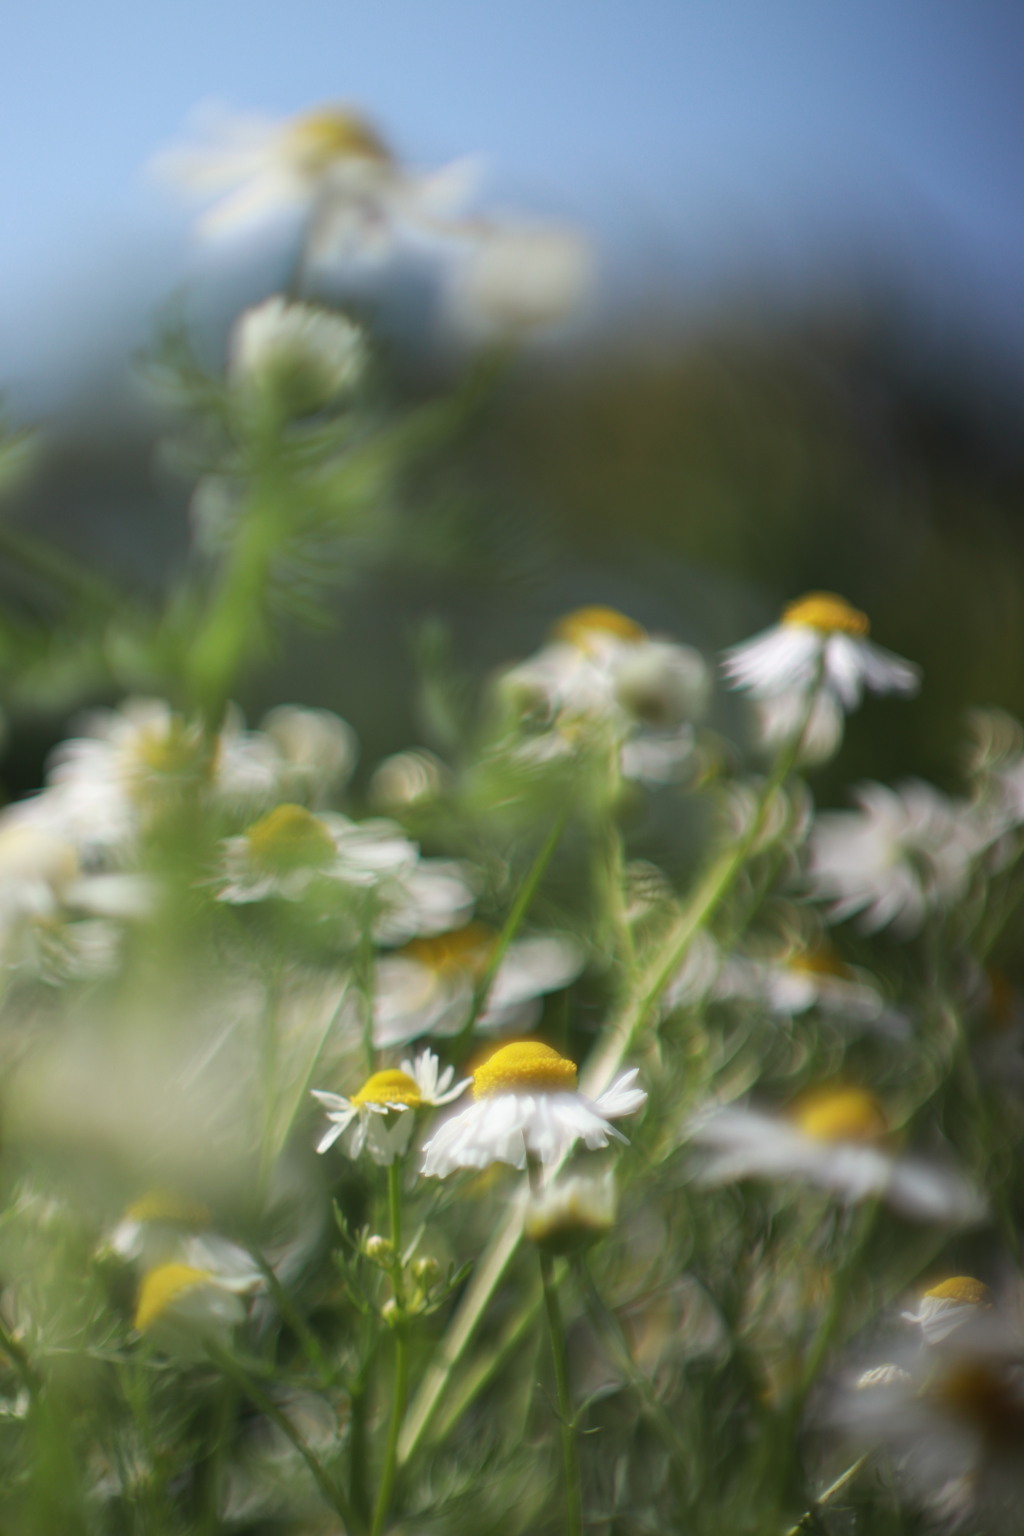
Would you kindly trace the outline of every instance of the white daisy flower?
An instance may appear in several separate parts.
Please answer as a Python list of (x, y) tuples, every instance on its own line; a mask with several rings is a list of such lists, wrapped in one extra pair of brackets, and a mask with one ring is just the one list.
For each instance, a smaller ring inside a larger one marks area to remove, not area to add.
[(769, 699), (788, 693), (803, 693), (819, 679), (847, 711), (857, 707), (865, 687), (869, 692), (913, 694), (918, 689), (919, 671), (914, 665), (868, 641), (869, 619), (834, 593), (813, 592), (787, 606), (778, 624), (726, 652), (723, 668), (731, 686), (748, 691), (756, 698)]
[(106, 1247), (126, 1262), (137, 1263), (148, 1271), (174, 1261), (210, 1274), (236, 1289), (258, 1288), (263, 1278), (248, 1251), (211, 1230), (211, 1216), (205, 1207), (168, 1190), (154, 1189), (130, 1205), (107, 1239)]
[(248, 903), (276, 896), (299, 900), (317, 879), (333, 880), (356, 889), (371, 890), (390, 877), (400, 877), (414, 868), (419, 852), (395, 824), (378, 821), (356, 824), (340, 814), (327, 812), (317, 815), (295, 803), (276, 806), (239, 836), (225, 839), (223, 847), (226, 883), (218, 894), (221, 900), (233, 903)]
[[(414, 940), (403, 949), (378, 961), (374, 1000), (374, 1042), (380, 1049), (428, 1034), (444, 1036), (458, 1033), (467, 1022), (477, 987), (488, 964), (498, 936), (482, 924), (472, 923), (460, 929)], [(526, 1029), (539, 1017), (541, 996), (564, 987), (578, 975), (585, 961), (581, 948), (567, 938), (553, 935), (526, 937), (510, 944), (491, 982), (486, 1006), (476, 1024), (481, 1030)]]
[(403, 1060), (399, 1069), (384, 1069), (373, 1074), (352, 1098), (314, 1089), (313, 1096), (327, 1109), (330, 1128), (318, 1142), (317, 1151), (323, 1153), (344, 1136), (347, 1155), (355, 1159), (366, 1149), (377, 1164), (388, 1165), (407, 1150), (411, 1138), (415, 1116), (407, 1111), (447, 1104), (459, 1096), (469, 1084), (468, 1078), (453, 1085), (454, 1067), (447, 1067), (441, 1073), (437, 1056), (427, 1049), (412, 1060)]
[(955, 903), (967, 887), (973, 861), (989, 842), (992, 828), (974, 816), (968, 806), (953, 802), (924, 781), (909, 781), (898, 790), (868, 783), (854, 792), (860, 810), (820, 814), (811, 833), (808, 875), (813, 894), (830, 903), (829, 919), (837, 922), (858, 914), (866, 932), (891, 926), (906, 936), (915, 933), (928, 913)]
[(271, 710), (260, 722), (260, 731), (272, 741), (279, 754), (278, 781), (283, 800), (303, 802), (316, 809), (347, 785), (359, 755), (359, 745), (355, 730), (342, 718), (329, 710), (282, 704)]
[(955, 1276), (943, 1281), (922, 1293), (915, 1311), (902, 1311), (901, 1316), (904, 1321), (918, 1326), (926, 1343), (933, 1345), (939, 1344), (965, 1328), (975, 1330), (979, 1321), (992, 1312), (993, 1296), (988, 1286), (970, 1276)]
[(1015, 1533), (1019, 1530), (1024, 1458), (1024, 1382), (1018, 1349), (1004, 1336), (1003, 1348), (962, 1346), (952, 1334), (942, 1347), (909, 1360), (863, 1372), (833, 1405), (831, 1419), (856, 1437), (862, 1447), (883, 1446), (906, 1493), (931, 1514), (941, 1529)]
[(772, 1114), (740, 1106), (716, 1107), (699, 1114), (690, 1124), (689, 1137), (707, 1153), (698, 1172), (699, 1182), (712, 1187), (749, 1178), (788, 1180), (816, 1185), (834, 1193), (845, 1203), (855, 1203), (877, 1195), (901, 1213), (916, 1220), (967, 1223), (981, 1219), (985, 1207), (976, 1191), (956, 1172), (919, 1158), (898, 1156), (884, 1147), (888, 1127), (882, 1106), (869, 1094), (856, 1086), (818, 1090), (797, 1101), (786, 1115)]
[(311, 219), (312, 256), (318, 260), (382, 254), (391, 248), (399, 232), (434, 229), (442, 215), (465, 197), (470, 177), (466, 165), (451, 166), (429, 176), (415, 176), (401, 167), (375, 128), (360, 114), (344, 106), (331, 105), (281, 120), (208, 108), (196, 122), (198, 142), (163, 153), (153, 167), (159, 174), (209, 205), (198, 227), (206, 238), (248, 232), (282, 215), (297, 214)]
[(447, 1120), (424, 1146), (423, 1174), (442, 1177), (461, 1168), (480, 1169), (501, 1161), (522, 1170), (529, 1156), (546, 1165), (559, 1164), (579, 1139), (591, 1150), (606, 1147), (611, 1139), (626, 1140), (610, 1122), (641, 1109), (648, 1095), (634, 1086), (637, 1069), (625, 1073), (593, 1103), (577, 1090), (577, 1066), (549, 1046), (533, 1041), (517, 1041), (500, 1048), (472, 1074), (474, 1102)]
[(549, 226), (517, 224), (478, 224), (473, 231), (474, 237), (466, 242), (463, 259), (452, 267), (449, 306), (456, 324), (471, 334), (520, 334), (556, 324), (576, 309), (589, 288), (592, 276), (592, 256), (587, 242), (574, 230)]
[(201, 1354), (204, 1341), (228, 1343), (233, 1329), (245, 1320), (247, 1309), (242, 1297), (252, 1292), (263, 1280), (255, 1271), (247, 1277), (230, 1278), (191, 1264), (173, 1261), (160, 1264), (146, 1272), (140, 1286), (133, 1320), (136, 1330), (147, 1335), (156, 1346), (171, 1353), (187, 1355)]
[(765, 959), (736, 954), (724, 960), (712, 986), (712, 996), (721, 1000), (738, 999), (762, 1002), (770, 1012), (781, 1018), (794, 1018), (816, 1008), (829, 1016), (851, 1024), (884, 1029), (893, 1033), (907, 1034), (906, 1016), (886, 1006), (882, 995), (867, 973), (844, 964), (829, 944), (819, 943), (796, 949), (777, 958)]
[(46, 787), (39, 798), (53, 822), (85, 855), (123, 851), (160, 815), (196, 795), (236, 809), (267, 802), (275, 792), (278, 756), (272, 744), (258, 732), (246, 732), (237, 710), (230, 710), (211, 753), (198, 722), (185, 720), (161, 699), (128, 699), (119, 709), (94, 711), (83, 722), (83, 735), (61, 743), (50, 757)]
[(528, 765), (574, 756), (595, 729), (611, 729), (620, 742), (621, 767), (625, 776), (659, 784), (679, 777), (692, 755), (693, 733), (690, 721), (703, 710), (708, 690), (708, 671), (699, 653), (689, 647), (649, 638), (642, 626), (613, 609), (591, 605), (568, 614), (554, 626), (552, 641), (528, 660), (507, 670), (497, 682), (498, 695), (516, 718), (517, 735), (506, 747)]
[(228, 377), (232, 385), (253, 401), (267, 406), (287, 418), (304, 416), (319, 411), (358, 384), (366, 363), (367, 349), (363, 331), (344, 316), (276, 295), (245, 311), (234, 324), (229, 340)]

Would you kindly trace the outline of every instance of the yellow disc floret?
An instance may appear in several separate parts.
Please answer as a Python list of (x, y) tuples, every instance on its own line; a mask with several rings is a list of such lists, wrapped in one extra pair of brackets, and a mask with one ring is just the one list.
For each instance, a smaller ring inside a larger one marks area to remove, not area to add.
[(476, 1098), (493, 1096), (498, 1094), (534, 1092), (545, 1093), (574, 1091), (577, 1083), (577, 1067), (572, 1061), (562, 1056), (551, 1047), (536, 1041), (516, 1041), (500, 1048), (473, 1073), (473, 1091)]
[(789, 604), (784, 610), (780, 622), (786, 626), (808, 627), (826, 633), (841, 633), (862, 637), (869, 633), (870, 623), (867, 616), (854, 608), (838, 595), (830, 592), (812, 592)]
[(179, 1195), (173, 1191), (158, 1189), (148, 1192), (130, 1205), (124, 1214), (128, 1220), (139, 1222), (159, 1222), (179, 1224), (197, 1228), (207, 1227), (210, 1223), (210, 1215), (204, 1206)]
[(792, 1107), (791, 1114), (798, 1128), (808, 1137), (826, 1142), (873, 1142), (884, 1136), (887, 1130), (887, 1120), (881, 1107), (869, 1092), (856, 1087), (844, 1087), (814, 1091), (804, 1096)]
[(392, 157), (385, 144), (369, 123), (357, 114), (340, 107), (325, 107), (296, 117), (288, 127), (287, 136), (288, 149), (304, 171), (314, 174), (327, 170), (333, 162), (353, 157), (388, 164)]
[(595, 641), (611, 638), (634, 644), (647, 638), (643, 627), (617, 610), (599, 605), (581, 607), (562, 617), (553, 627), (552, 634), (553, 639), (567, 642), (585, 651), (591, 649)]
[(254, 865), (263, 870), (279, 873), (302, 869), (323, 867), (332, 860), (336, 852), (334, 842), (323, 822), (303, 807), (293, 804), (282, 804), (250, 826), (246, 834), (249, 854)]
[(432, 936), (414, 939), (401, 952), (440, 975), (462, 972), (478, 975), (484, 971), (490, 958), (496, 938), (495, 932), (485, 925), (473, 922), (459, 929)]
[(796, 951), (786, 957), (785, 964), (788, 970), (811, 976), (841, 979), (850, 977), (850, 971), (830, 945), (823, 943), (819, 943)]
[(183, 1294), (210, 1281), (213, 1277), (210, 1272), (184, 1264), (172, 1262), (158, 1266), (147, 1273), (141, 1284), (134, 1319), (135, 1328), (143, 1332), (164, 1313)]
[(352, 1096), (350, 1102), (355, 1106), (378, 1105), (398, 1105), (414, 1109), (421, 1105), (422, 1099), (419, 1087), (410, 1075), (399, 1069), (386, 1069), (373, 1074), (356, 1094)]
[(966, 1276), (955, 1276), (944, 1281), (924, 1292), (924, 1298), (941, 1301), (946, 1300), (958, 1303), (990, 1308), (992, 1304), (992, 1294), (988, 1286), (972, 1277)]

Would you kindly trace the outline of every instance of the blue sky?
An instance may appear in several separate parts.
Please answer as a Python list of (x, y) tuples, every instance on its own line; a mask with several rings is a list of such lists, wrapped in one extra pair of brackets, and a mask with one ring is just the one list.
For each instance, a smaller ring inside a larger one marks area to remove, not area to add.
[(640, 284), (651, 265), (678, 271), (681, 286), (758, 271), (798, 273), (861, 240), (958, 296), (996, 328), (1024, 336), (1024, 6), (1014, 0), (334, 0), (181, 0), (173, 4), (128, 0), (33, 0), (6, 19), (0, 117), (0, 373), (20, 383), (52, 377), (74, 357), (141, 323), (141, 314), (188, 269), (187, 216), (146, 182), (141, 170), (155, 150), (175, 140), (191, 107), (209, 98), (282, 115), (328, 99), (363, 104), (410, 159), (427, 166), (469, 151), (484, 156), (490, 196), (501, 204), (577, 216), (595, 230), (614, 268)]

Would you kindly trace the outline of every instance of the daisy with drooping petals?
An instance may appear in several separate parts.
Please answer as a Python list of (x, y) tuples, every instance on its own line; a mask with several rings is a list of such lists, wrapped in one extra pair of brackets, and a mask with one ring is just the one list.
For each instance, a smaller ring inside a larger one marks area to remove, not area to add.
[(592, 1150), (606, 1147), (612, 1139), (626, 1140), (610, 1121), (638, 1112), (646, 1101), (646, 1092), (634, 1086), (637, 1068), (625, 1073), (593, 1103), (577, 1090), (577, 1065), (548, 1046), (536, 1041), (517, 1041), (500, 1048), (475, 1070), (472, 1079), (474, 1102), (447, 1120), (424, 1147), (423, 1174), (442, 1177), (461, 1168), (481, 1169), (497, 1161), (523, 1169), (529, 1156), (546, 1165), (558, 1164), (579, 1140)]
[(287, 301), (280, 293), (244, 311), (232, 328), (229, 344), (228, 380), (246, 401), (290, 420), (317, 412), (353, 389), (364, 372), (367, 348), (363, 331), (344, 316), (303, 303)]
[(715, 1107), (696, 1116), (689, 1127), (690, 1139), (707, 1152), (698, 1174), (698, 1181), (710, 1187), (749, 1178), (789, 1180), (818, 1185), (850, 1204), (878, 1195), (902, 1214), (919, 1220), (967, 1223), (981, 1219), (985, 1208), (977, 1192), (957, 1172), (919, 1158), (898, 1156), (884, 1146), (889, 1127), (882, 1106), (865, 1090), (848, 1086), (815, 1091), (798, 1099), (785, 1116), (738, 1106)]
[(861, 809), (849, 812), (827, 812), (818, 817), (811, 834), (808, 874), (813, 894), (829, 902), (829, 919), (837, 922), (856, 915), (865, 931), (875, 931), (890, 925), (906, 937), (917, 931), (928, 913), (954, 903), (966, 890), (973, 861), (991, 841), (991, 825), (973, 815), (969, 806), (952, 801), (924, 781), (909, 781), (897, 790), (878, 784), (864, 784), (854, 794)]
[(198, 226), (203, 236), (214, 237), (251, 230), (283, 214), (310, 216), (312, 253), (317, 260), (382, 254), (392, 246), (399, 228), (431, 223), (464, 197), (470, 178), (466, 166), (452, 166), (428, 176), (416, 176), (402, 168), (371, 122), (346, 106), (330, 105), (281, 120), (209, 107), (196, 120), (197, 142), (165, 152), (155, 163), (156, 172), (209, 205)]
[(186, 1263), (167, 1261), (146, 1272), (140, 1285), (133, 1321), (135, 1328), (163, 1350), (188, 1356), (202, 1354), (204, 1342), (227, 1343), (233, 1329), (246, 1319), (246, 1306), (242, 1296), (250, 1294), (262, 1283), (262, 1277), (254, 1271), (247, 1276), (232, 1278)]
[(993, 1298), (991, 1290), (982, 1282), (968, 1276), (954, 1276), (924, 1291), (920, 1298), (915, 1312), (905, 1311), (901, 1313), (902, 1319), (919, 1327), (926, 1343), (933, 1345), (941, 1343), (964, 1328), (974, 1328), (992, 1312)]
[(318, 1143), (317, 1152), (323, 1153), (342, 1137), (346, 1138), (345, 1149), (350, 1157), (357, 1158), (366, 1147), (375, 1162), (386, 1167), (407, 1150), (412, 1134), (414, 1118), (408, 1111), (447, 1104), (459, 1096), (468, 1085), (468, 1078), (452, 1086), (455, 1068), (449, 1067), (440, 1072), (438, 1057), (428, 1050), (419, 1054), (414, 1061), (404, 1060), (399, 1068), (377, 1071), (352, 1098), (314, 1089), (312, 1094), (328, 1111), (330, 1127)]
[(787, 606), (778, 624), (724, 653), (723, 670), (731, 687), (746, 691), (759, 703), (761, 739), (766, 747), (778, 750), (799, 735), (803, 760), (816, 763), (830, 756), (841, 739), (844, 713), (858, 707), (863, 691), (909, 695), (917, 691), (920, 673), (914, 665), (874, 644), (869, 638), (869, 618), (834, 593), (813, 592)]
[(876, 1028), (896, 1034), (907, 1034), (908, 1026), (905, 1015), (886, 1006), (881, 993), (867, 974), (844, 963), (829, 944), (822, 942), (798, 947), (772, 959), (736, 954), (724, 960), (710, 994), (720, 1000), (737, 999), (762, 1002), (770, 1013), (780, 1018), (793, 1018), (816, 1008), (829, 1017), (851, 1025)]

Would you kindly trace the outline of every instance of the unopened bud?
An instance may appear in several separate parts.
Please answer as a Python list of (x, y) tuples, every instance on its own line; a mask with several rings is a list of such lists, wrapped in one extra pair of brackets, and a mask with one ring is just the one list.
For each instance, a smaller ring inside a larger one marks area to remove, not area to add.
[(437, 1260), (431, 1257), (424, 1257), (415, 1260), (411, 1266), (411, 1273), (413, 1278), (422, 1288), (426, 1289), (435, 1284), (440, 1275), (440, 1267)]
[(394, 1257), (394, 1248), (390, 1240), (380, 1235), (370, 1235), (365, 1242), (365, 1252), (368, 1258), (384, 1267), (390, 1267)]

